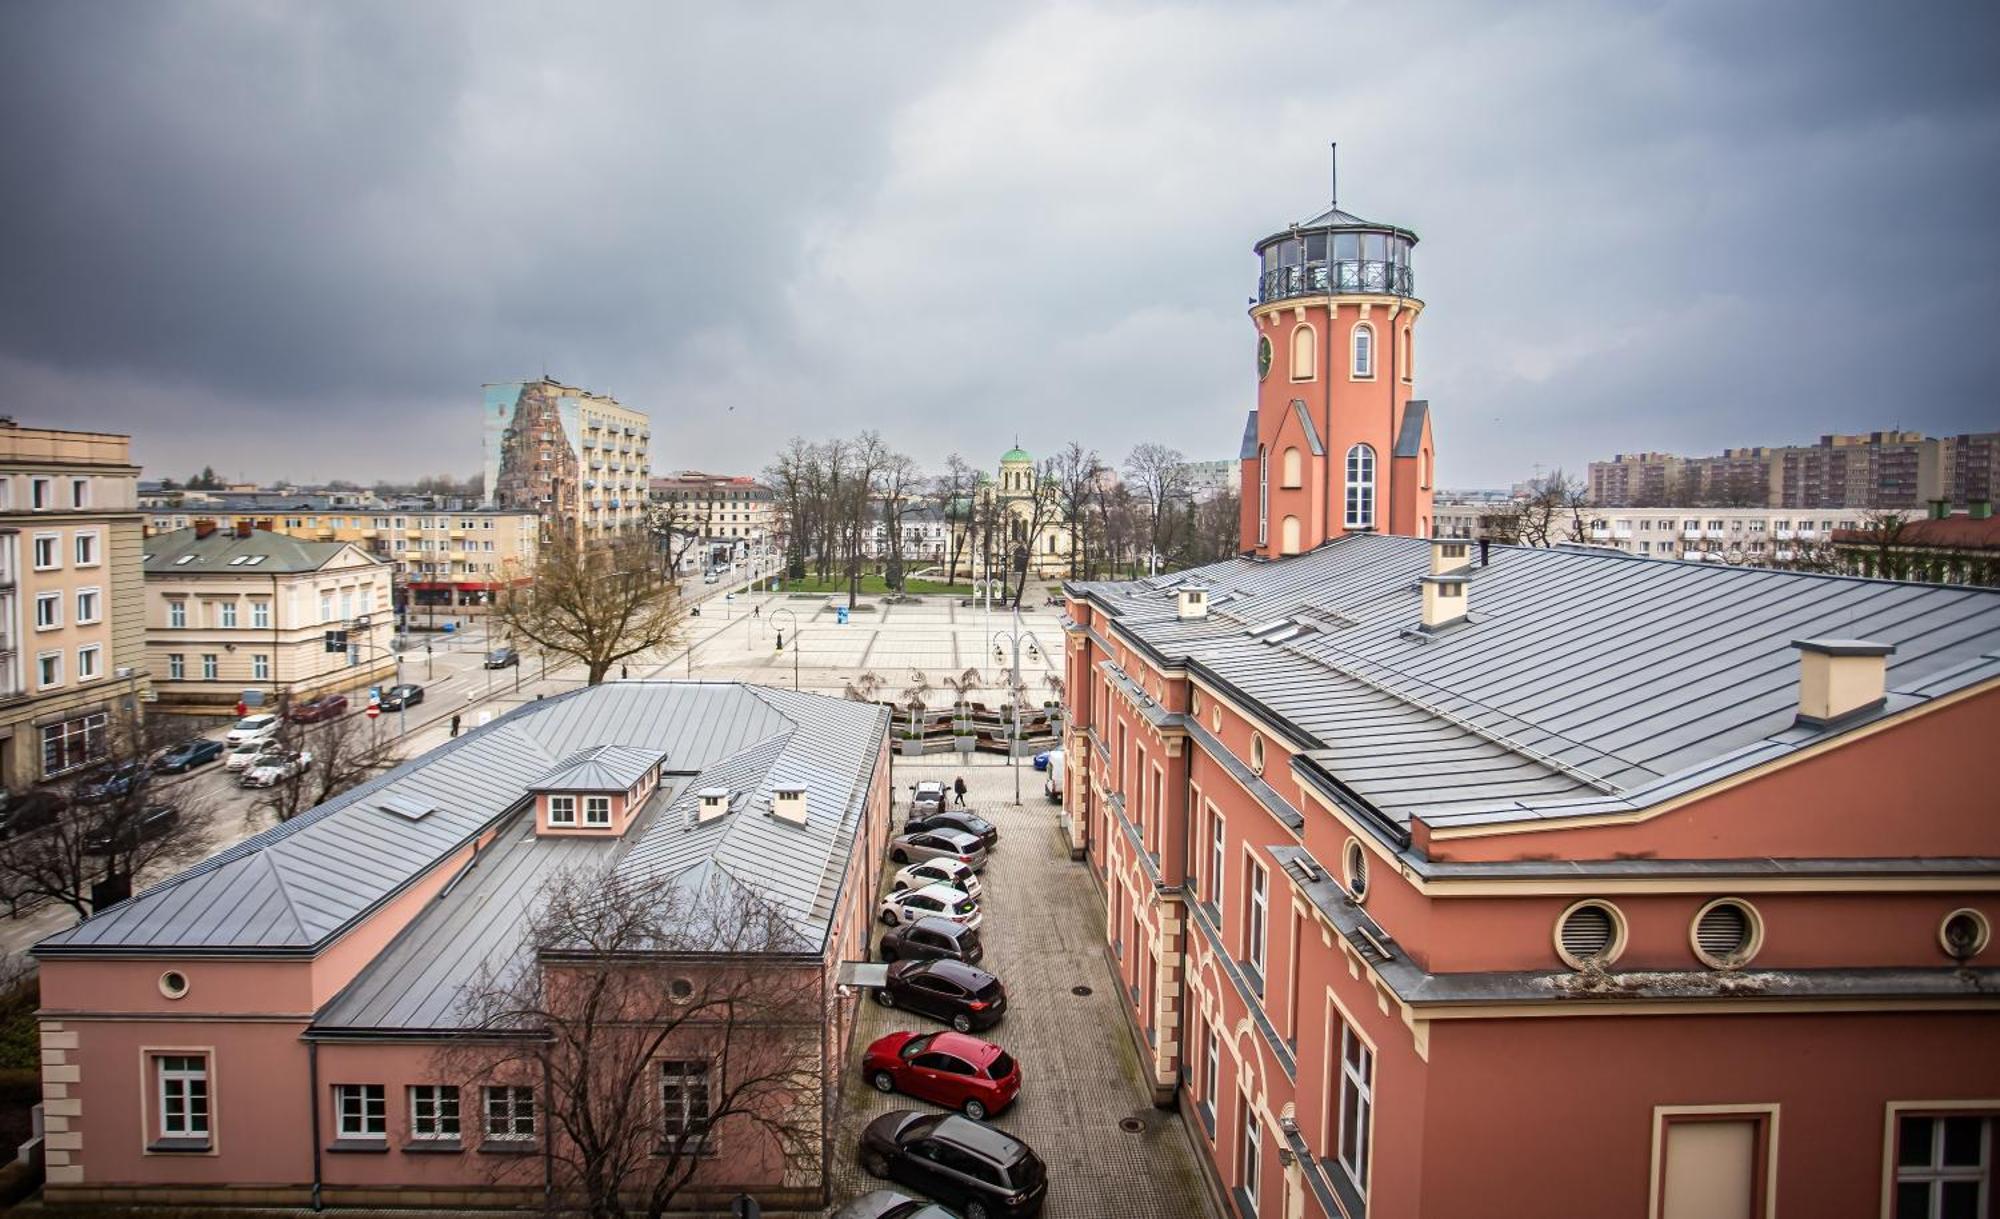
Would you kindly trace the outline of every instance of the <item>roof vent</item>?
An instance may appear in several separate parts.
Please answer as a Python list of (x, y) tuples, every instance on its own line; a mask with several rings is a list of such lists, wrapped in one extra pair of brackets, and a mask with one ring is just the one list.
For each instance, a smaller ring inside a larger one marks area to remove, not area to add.
[(782, 784), (774, 787), (770, 814), (775, 818), (795, 825), (804, 826), (807, 822), (807, 802), (805, 785), (797, 784)]
[(1794, 640), (1792, 645), (1800, 651), (1799, 723), (1818, 728), (1882, 706), (1886, 700), (1886, 658), (1894, 652), (1894, 645), (1861, 640), (1823, 638)]
[(1422, 628), (1427, 631), (1434, 631), (1466, 619), (1468, 609), (1467, 583), (1462, 573), (1448, 575), (1430, 575), (1422, 578)]
[(1207, 617), (1209, 605), (1208, 588), (1196, 585), (1186, 585), (1177, 589), (1178, 619), (1183, 620), (1201, 620)]
[(421, 820), (437, 810), (435, 806), (419, 799), (401, 795), (389, 795), (377, 801), (376, 807), (381, 810), (412, 821)]
[(1430, 541), (1430, 574), (1439, 575), (1464, 569), (1470, 565), (1469, 544), (1466, 540), (1437, 538)]
[(704, 824), (726, 815), (730, 810), (731, 805), (729, 788), (721, 787), (702, 788), (698, 793), (697, 824)]

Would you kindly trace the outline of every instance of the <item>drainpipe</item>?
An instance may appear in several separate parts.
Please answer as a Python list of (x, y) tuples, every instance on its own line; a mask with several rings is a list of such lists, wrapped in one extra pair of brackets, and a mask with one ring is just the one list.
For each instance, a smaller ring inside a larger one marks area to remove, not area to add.
[(322, 1143), (320, 1113), (318, 1106), (319, 1088), (319, 1077), (317, 1055), (317, 1042), (308, 1040), (308, 1047), (312, 1153), (313, 1173), (311, 1191), (311, 1208), (316, 1213), (323, 1210), (322, 1189)]
[(554, 1177), (553, 1146), (555, 1127), (548, 1115), (552, 1113), (552, 1091), (549, 1079), (548, 1055), (546, 1047), (539, 1056), (542, 1076), (543, 1118), (546, 1126), (541, 1135), (543, 1145), (545, 1213), (554, 1214)]
[[(832, 1131), (834, 1123), (834, 1103), (830, 1064), (834, 1061), (832, 1053), (832, 1021), (822, 1021), (822, 1056), (820, 1065), (822, 1100), (822, 1156), (820, 1164), (820, 1188), (822, 1205), (830, 1204), (830, 1168), (833, 1158)], [(822, 955), (819, 966), (820, 995), (823, 1002), (829, 992), (826, 961)], [(844, 1016), (844, 1000), (840, 999), (836, 991), (836, 1019)]]

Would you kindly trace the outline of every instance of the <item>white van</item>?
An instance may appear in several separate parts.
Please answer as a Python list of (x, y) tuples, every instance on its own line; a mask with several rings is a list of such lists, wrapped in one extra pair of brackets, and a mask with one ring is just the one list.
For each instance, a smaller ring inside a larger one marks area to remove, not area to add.
[(1062, 804), (1064, 797), (1065, 754), (1059, 750), (1050, 752), (1045, 777), (1045, 793), (1051, 803)]

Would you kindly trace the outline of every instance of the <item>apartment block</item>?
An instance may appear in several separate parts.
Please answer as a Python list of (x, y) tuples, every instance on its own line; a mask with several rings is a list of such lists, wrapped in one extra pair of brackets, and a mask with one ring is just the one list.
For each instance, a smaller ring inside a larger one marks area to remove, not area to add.
[(1827, 434), (1814, 445), (1728, 449), (1718, 456), (1690, 457), (1661, 453), (1623, 454), (1589, 465), (1588, 487), (1591, 503), (1608, 507), (1684, 505), (1760, 506), (1819, 509), (1918, 508), (1940, 498), (1959, 508), (1991, 498), (2000, 478), (2000, 432), (1929, 438), (1920, 432), (1878, 431), (1859, 434)]
[(671, 517), (673, 531), (699, 539), (705, 562), (727, 561), (765, 552), (774, 544), (775, 500), (772, 488), (748, 476), (684, 471), (670, 476), (651, 478), (648, 485), (649, 500), (662, 506)]
[(550, 529), (561, 527), (581, 541), (644, 525), (650, 473), (650, 423), (648, 415), (611, 398), (545, 378), (539, 381), (490, 384), (484, 387), (483, 412), (486, 496), (489, 507), (533, 510)]
[[(1829, 544), (1837, 531), (1856, 531), (1880, 521), (1921, 519), (1924, 510), (1805, 510), (1758, 508), (1608, 508), (1592, 505), (1575, 518), (1564, 517), (1554, 542), (1606, 547), (1644, 557), (1759, 566), (1780, 566), (1808, 559)], [(1513, 541), (1498, 524), (1504, 517), (1506, 505), (1441, 503), (1436, 508), (1438, 537), (1477, 540)]]
[(77, 770), (106, 753), (118, 725), (153, 696), (143, 654), (141, 519), (136, 503), (138, 468), (132, 464), (128, 435), (24, 427), (0, 418), (0, 784), (12, 791)]

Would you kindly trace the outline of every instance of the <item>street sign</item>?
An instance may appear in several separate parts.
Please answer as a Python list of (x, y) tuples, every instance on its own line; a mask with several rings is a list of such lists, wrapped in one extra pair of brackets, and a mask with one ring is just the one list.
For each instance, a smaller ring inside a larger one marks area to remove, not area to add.
[(371, 701), (366, 708), (366, 714), (368, 718), (373, 719), (378, 718), (381, 713), (379, 702)]

